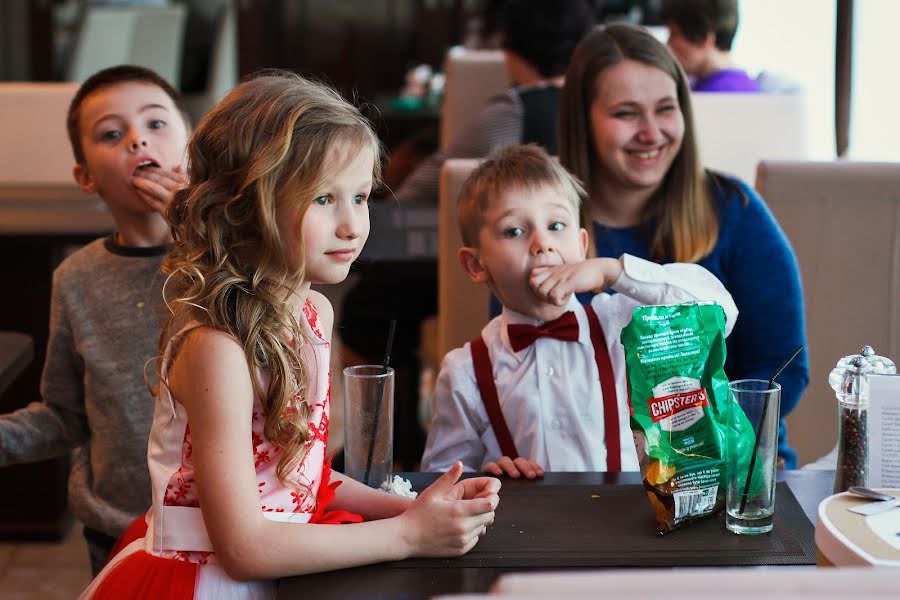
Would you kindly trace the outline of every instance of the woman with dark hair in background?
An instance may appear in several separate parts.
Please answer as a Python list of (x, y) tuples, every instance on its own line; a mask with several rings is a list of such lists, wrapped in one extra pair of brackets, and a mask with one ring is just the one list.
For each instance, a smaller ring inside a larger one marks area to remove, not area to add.
[(565, 73), (574, 48), (593, 24), (593, 14), (585, 0), (509, 0), (501, 14), (501, 46), (504, 53), (506, 69), (513, 86), (506, 93), (492, 98), (469, 127), (454, 134), (446, 150), (435, 152), (412, 172), (395, 192), (399, 201), (437, 205), (441, 167), (447, 158), (483, 158), (496, 147), (524, 143), (536, 143), (546, 148), (551, 155), (557, 154), (556, 128), (560, 94)]
[(662, 0), (660, 18), (669, 29), (668, 45), (687, 74), (692, 78), (691, 87), (694, 92), (760, 92), (759, 84), (744, 71), (734, 65), (730, 53), (739, 22), (738, 0)]

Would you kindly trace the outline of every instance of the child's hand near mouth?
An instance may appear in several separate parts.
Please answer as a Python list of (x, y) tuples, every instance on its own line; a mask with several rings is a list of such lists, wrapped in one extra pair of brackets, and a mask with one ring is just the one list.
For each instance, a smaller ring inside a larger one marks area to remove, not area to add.
[(188, 184), (189, 180), (181, 165), (176, 165), (171, 171), (155, 166), (150, 166), (137, 170), (131, 181), (132, 185), (136, 188), (138, 194), (147, 204), (150, 208), (164, 216), (168, 206), (177, 191), (183, 188)]
[(566, 304), (571, 294), (590, 291), (600, 293), (610, 287), (621, 275), (623, 268), (620, 260), (611, 258), (594, 258), (572, 263), (553, 266), (544, 266), (536, 267), (532, 270), (529, 282), (535, 294), (549, 303), (559, 306)]

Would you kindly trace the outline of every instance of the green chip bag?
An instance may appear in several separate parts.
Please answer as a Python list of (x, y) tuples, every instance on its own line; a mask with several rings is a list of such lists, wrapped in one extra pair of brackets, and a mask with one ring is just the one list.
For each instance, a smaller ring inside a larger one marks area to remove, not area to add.
[[(660, 534), (665, 534), (687, 523), (723, 512), (725, 501), (726, 469), (725, 452), (731, 450), (739, 453), (745, 466), (749, 461), (755, 437), (752, 426), (729, 394), (727, 378), (723, 368), (726, 356), (724, 310), (715, 303), (688, 303), (668, 306), (645, 306), (635, 309), (631, 322), (622, 330), (621, 339), (625, 352), (632, 429), (644, 484), (655, 513)], [(729, 434), (729, 407), (737, 411), (734, 428)]]

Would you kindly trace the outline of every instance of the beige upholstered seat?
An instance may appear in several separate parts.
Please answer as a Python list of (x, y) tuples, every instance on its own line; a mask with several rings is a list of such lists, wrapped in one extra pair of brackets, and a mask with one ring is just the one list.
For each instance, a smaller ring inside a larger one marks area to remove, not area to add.
[(462, 246), (457, 217), (457, 199), (463, 182), (480, 161), (476, 159), (450, 159), (445, 162), (442, 170), (439, 199), (438, 308), (437, 356), (441, 358), (449, 351), (480, 335), (481, 328), (488, 322), (489, 291), (487, 286), (472, 283), (465, 274), (457, 259), (458, 249)]
[(803, 280), (805, 311), (811, 369), (809, 386), (799, 405), (788, 418), (791, 446), (798, 450), (801, 465), (827, 452), (835, 445), (837, 424), (834, 394), (827, 384), (827, 375), (840, 357), (860, 351), (864, 344), (872, 345), (878, 353), (897, 361), (900, 357), (900, 163), (814, 162), (763, 161), (759, 166), (757, 187), (781, 225), (796, 251)]
[(0, 83), (0, 155), (0, 233), (97, 233), (112, 230), (112, 219), (103, 201), (95, 194), (86, 195), (76, 185), (72, 173), (75, 162), (66, 132), (66, 118), (68, 107), (78, 87), (78, 83)]
[(0, 127), (3, 133), (0, 143), (0, 181), (5, 185), (20, 185), (41, 184), (74, 186), (72, 171), (74, 160), (66, 132), (66, 117), (69, 104), (78, 88), (77, 83), (2, 83), (0, 87)]
[(504, 93), (511, 85), (506, 69), (502, 51), (490, 50), (470, 50), (454, 47), (447, 54), (444, 67), (446, 76), (444, 96), (441, 111), (440, 147), (445, 150), (456, 132), (463, 130), (472, 123), (482, 107), (491, 97)]
[(692, 102), (698, 142), (702, 164), (707, 167), (733, 175), (752, 185), (755, 176), (757, 165), (761, 160), (804, 160), (812, 158), (806, 122), (805, 100), (802, 93), (782, 94), (697, 93), (692, 93)]

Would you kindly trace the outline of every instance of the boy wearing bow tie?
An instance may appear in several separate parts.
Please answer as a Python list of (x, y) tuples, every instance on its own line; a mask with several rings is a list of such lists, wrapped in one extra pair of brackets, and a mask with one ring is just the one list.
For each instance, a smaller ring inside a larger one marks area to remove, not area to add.
[[(467, 470), (534, 479), (549, 471), (620, 471), (640, 468), (628, 422), (629, 414), (624, 352), (618, 337), (638, 305), (717, 301), (725, 310), (729, 334), (738, 312), (730, 295), (716, 277), (699, 265), (676, 263), (663, 266), (625, 254), (620, 258), (586, 258), (589, 234), (579, 224), (580, 203), (585, 194), (580, 184), (540, 147), (529, 145), (504, 147), (482, 163), (464, 183), (459, 197), (458, 215), (464, 246), (459, 251), (459, 261), (472, 282), (487, 284), (503, 306), (502, 314), (485, 325), (481, 337), (445, 355), (435, 388), (432, 424), (422, 462), (424, 471), (444, 471), (460, 459)], [(589, 305), (581, 305), (574, 293), (595, 292)]]

